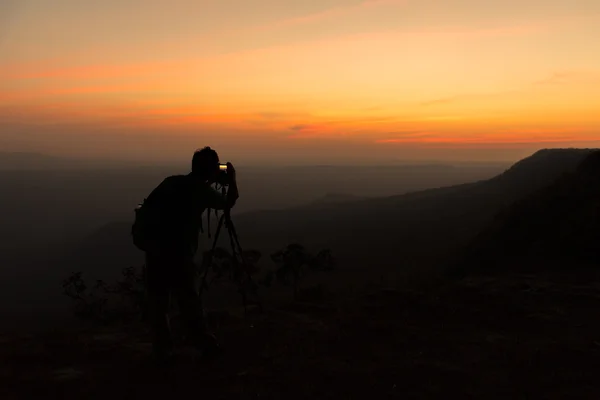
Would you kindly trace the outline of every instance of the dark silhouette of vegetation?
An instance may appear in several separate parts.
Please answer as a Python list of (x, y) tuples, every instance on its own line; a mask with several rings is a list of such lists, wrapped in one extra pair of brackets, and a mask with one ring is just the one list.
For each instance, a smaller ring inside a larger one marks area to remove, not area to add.
[(329, 249), (325, 249), (314, 255), (309, 252), (306, 248), (299, 244), (294, 243), (289, 245), (285, 248), (274, 253), (271, 257), (277, 268), (268, 272), (263, 281), (266, 286), (271, 285), (274, 277), (281, 283), (285, 285), (292, 285), (294, 298), (297, 299), (299, 286), (304, 277), (310, 272), (323, 271), (328, 271), (334, 269), (335, 261)]
[(146, 319), (144, 274), (144, 268), (127, 267), (122, 270), (122, 279), (111, 285), (99, 279), (91, 288), (86, 284), (82, 272), (73, 272), (62, 284), (64, 294), (74, 301), (74, 315), (83, 320), (92, 320), (104, 322), (113, 322), (117, 320), (127, 320), (140, 315), (142, 319)]
[[(259, 263), (262, 257), (262, 252), (253, 249), (244, 251), (240, 258), (223, 248), (217, 247), (211, 257), (210, 250), (203, 253), (203, 263), (199, 266), (198, 273), (201, 278), (200, 285), (200, 295), (214, 284), (227, 283), (236, 285), (245, 305), (257, 305), (262, 308), (258, 298), (259, 285), (269, 289), (275, 282), (293, 287), (293, 299), (297, 299), (301, 282), (310, 272), (329, 271), (335, 268), (335, 260), (329, 249), (324, 249), (315, 254), (310, 253), (304, 246), (294, 243), (271, 255), (271, 259), (277, 267), (265, 271), (260, 280), (253, 280), (262, 272)], [(144, 268), (129, 267), (122, 270), (122, 278), (115, 283), (110, 285), (99, 279), (93, 286), (89, 287), (84, 280), (82, 272), (75, 272), (63, 281), (63, 293), (74, 301), (74, 315), (80, 319), (101, 321), (106, 323), (134, 319), (140, 316), (145, 319), (147, 314), (144, 278)]]
[(63, 281), (63, 293), (74, 301), (74, 307), (73, 311), (75, 316), (82, 319), (87, 320), (91, 319), (96, 320), (103, 319), (105, 311), (105, 307), (108, 300), (106, 296), (107, 290), (107, 284), (101, 280), (97, 280), (95, 284), (90, 289), (86, 284), (82, 276), (82, 272), (74, 272), (68, 278)]
[(263, 255), (257, 250), (244, 250), (240, 257), (221, 247), (216, 247), (213, 252), (211, 249), (203, 253), (203, 262), (198, 272), (202, 278), (200, 285), (200, 295), (215, 283), (226, 281), (237, 285), (238, 289), (238, 293), (242, 296), (242, 300), (245, 308), (249, 303), (249, 297), (251, 297), (250, 302), (254, 305), (262, 306), (258, 298), (258, 284), (252, 279), (260, 270), (258, 263)]
[(220, 247), (216, 247), (211, 257), (211, 250), (204, 252), (203, 256), (203, 260), (210, 260), (210, 265), (202, 265), (199, 272), (202, 274), (212, 273), (212, 277), (205, 282), (205, 288), (211, 286), (212, 283), (226, 279), (230, 281), (237, 282), (243, 278), (244, 272), (250, 275), (254, 275), (260, 270), (258, 263), (263, 254), (256, 250), (247, 250), (243, 252), (242, 259), (242, 263), (227, 250)]

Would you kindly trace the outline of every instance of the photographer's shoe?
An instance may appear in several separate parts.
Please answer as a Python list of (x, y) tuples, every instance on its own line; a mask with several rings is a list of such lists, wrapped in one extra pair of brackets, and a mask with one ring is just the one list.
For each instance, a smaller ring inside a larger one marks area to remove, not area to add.
[(157, 366), (162, 367), (168, 367), (174, 364), (175, 358), (174, 352), (171, 350), (166, 350), (164, 351), (158, 351), (154, 352), (154, 361)]
[(198, 357), (198, 361), (211, 361), (217, 358), (223, 354), (224, 350), (218, 342), (215, 336), (210, 334), (205, 334), (202, 340), (202, 344), (198, 348), (200, 353)]

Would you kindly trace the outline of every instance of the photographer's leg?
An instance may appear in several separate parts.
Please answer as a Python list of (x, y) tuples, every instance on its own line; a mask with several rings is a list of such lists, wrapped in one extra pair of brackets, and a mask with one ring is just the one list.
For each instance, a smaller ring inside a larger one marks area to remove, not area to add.
[(162, 255), (152, 255), (146, 257), (146, 277), (149, 305), (150, 318), (153, 334), (153, 345), (154, 353), (159, 361), (163, 361), (170, 356), (173, 347), (171, 339), (171, 334), (169, 317), (170, 293), (170, 285), (171, 281), (169, 271), (170, 266)]
[(209, 334), (204, 320), (202, 302), (197, 289), (195, 279), (195, 268), (192, 257), (181, 260), (178, 276), (175, 283), (175, 289), (180, 310), (186, 323), (191, 340), (196, 348), (205, 352), (212, 352), (219, 347), (215, 337)]

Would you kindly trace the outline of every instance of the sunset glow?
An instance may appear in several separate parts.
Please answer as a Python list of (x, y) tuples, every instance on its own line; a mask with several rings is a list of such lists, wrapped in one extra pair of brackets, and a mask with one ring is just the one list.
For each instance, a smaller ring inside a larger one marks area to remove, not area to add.
[(65, 154), (171, 159), (188, 156), (195, 147), (211, 144), (227, 155), (252, 163), (265, 155), (288, 161), (324, 159), (370, 161), (393, 158), (502, 159), (517, 157), (541, 147), (600, 147), (600, 1), (572, 0), (482, 2), (474, 0), (345, 0), (286, 2), (273, 0), (183, 1), (167, 2), (155, 0), (112, 2), (9, 0), (0, 4), (0, 148), (11, 150), (31, 150)]

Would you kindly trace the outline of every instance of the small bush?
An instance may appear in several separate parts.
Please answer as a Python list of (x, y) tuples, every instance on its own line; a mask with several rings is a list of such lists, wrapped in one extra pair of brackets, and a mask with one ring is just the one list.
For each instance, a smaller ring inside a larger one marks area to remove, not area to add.
[[(293, 288), (293, 299), (298, 299), (300, 282), (311, 272), (328, 271), (334, 269), (335, 261), (329, 249), (322, 250), (314, 255), (298, 244), (290, 244), (285, 248), (272, 254), (271, 259), (276, 265), (275, 269), (267, 270), (260, 281), (256, 282), (253, 278), (262, 270), (258, 265), (263, 255), (257, 250), (245, 250), (241, 257), (221, 248), (205, 252), (203, 261), (198, 270), (200, 277), (200, 295), (214, 283), (226, 281), (236, 285), (245, 306), (252, 304), (262, 307), (258, 294), (259, 285), (270, 287), (276, 282)], [(122, 278), (111, 286), (99, 279), (91, 288), (84, 281), (82, 272), (75, 272), (63, 281), (63, 293), (74, 301), (74, 315), (83, 320), (94, 320), (104, 322), (124, 321), (135, 319), (141, 315), (143, 320), (147, 320), (148, 316), (147, 298), (145, 286), (145, 268), (128, 267), (122, 270)]]
[(62, 284), (64, 294), (73, 300), (74, 315), (83, 320), (93, 320), (103, 322), (108, 322), (116, 320), (126, 320), (141, 314), (142, 318), (147, 318), (144, 279), (144, 268), (127, 267), (122, 270), (122, 279), (111, 286), (99, 279), (90, 289), (85, 282), (82, 272), (73, 272)]
[(271, 258), (276, 265), (276, 269), (268, 272), (262, 282), (266, 286), (270, 286), (275, 279), (282, 284), (292, 286), (294, 299), (298, 297), (299, 286), (301, 282), (310, 272), (329, 271), (335, 268), (335, 261), (329, 249), (320, 250), (315, 256), (303, 246), (295, 243), (289, 245), (285, 248), (272, 254)]

